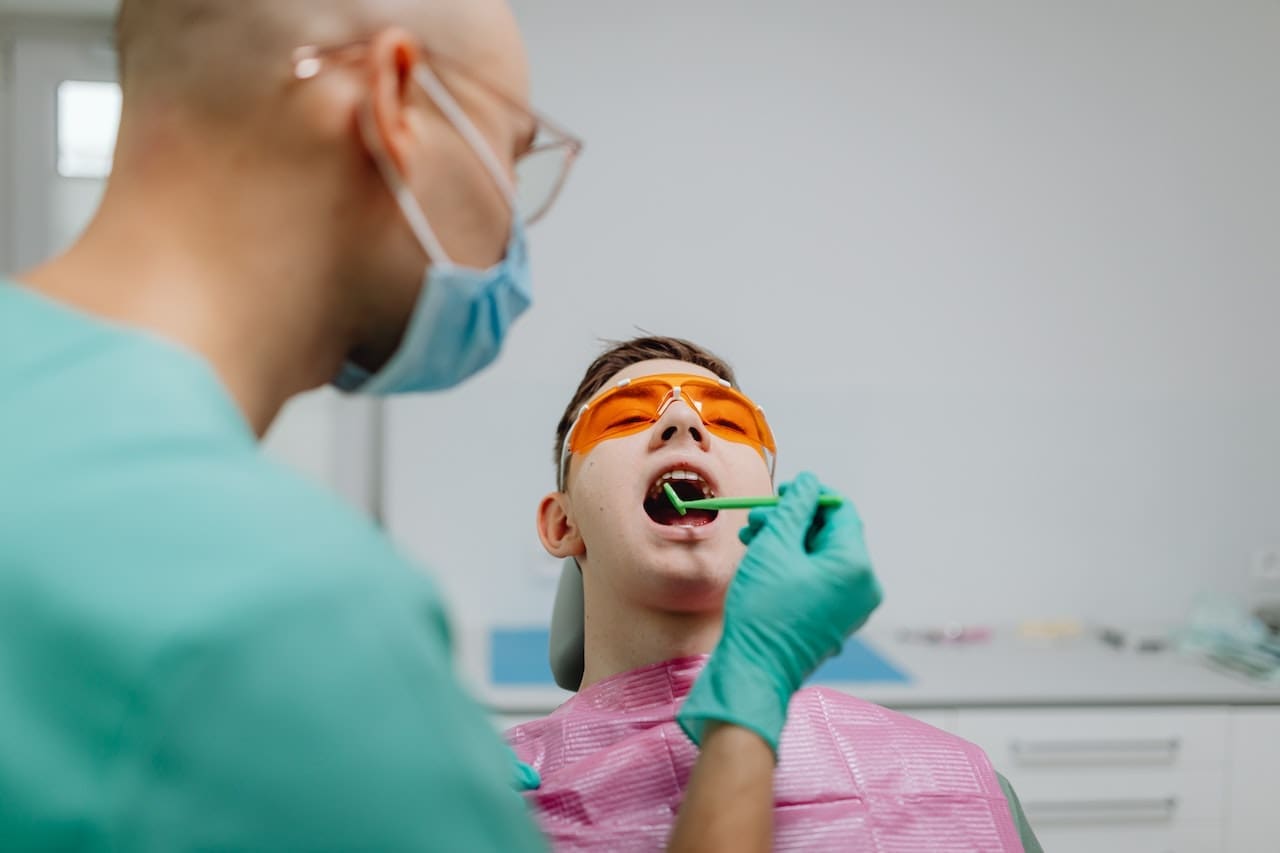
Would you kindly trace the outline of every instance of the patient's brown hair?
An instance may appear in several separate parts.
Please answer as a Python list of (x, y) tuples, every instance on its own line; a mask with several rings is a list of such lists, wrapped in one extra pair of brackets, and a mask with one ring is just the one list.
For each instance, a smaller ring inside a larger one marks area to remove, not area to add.
[(737, 388), (737, 381), (732, 368), (727, 362), (708, 350), (684, 339), (661, 336), (644, 336), (621, 342), (607, 342), (608, 347), (587, 369), (573, 397), (566, 408), (557, 426), (553, 462), (558, 470), (567, 434), (581, 406), (598, 393), (609, 379), (623, 369), (633, 364), (654, 359), (668, 359), (682, 361), (711, 371)]

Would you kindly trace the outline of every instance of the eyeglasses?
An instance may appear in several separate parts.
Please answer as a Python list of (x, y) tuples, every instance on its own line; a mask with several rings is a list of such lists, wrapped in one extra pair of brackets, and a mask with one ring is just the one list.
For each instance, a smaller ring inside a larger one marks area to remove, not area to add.
[[(510, 196), (514, 209), (524, 224), (530, 225), (544, 217), (561, 192), (573, 165), (584, 147), (581, 140), (458, 62), (420, 47), (429, 65), (449, 69), (468, 79), (521, 115), (535, 129), (529, 146), (515, 157), (515, 184), (511, 186), (505, 171), (491, 146), (474, 128), (442, 83), (437, 82), (434, 73), (427, 77), (437, 84), (428, 88), (428, 93), (437, 99), (437, 104), (476, 148), (477, 154)], [(320, 74), (326, 60), (339, 59), (367, 48), (367, 42), (360, 41), (331, 46), (302, 46), (293, 52), (293, 76), (299, 80), (309, 80)]]
[(559, 485), (564, 489), (570, 453), (587, 453), (601, 442), (641, 432), (656, 423), (675, 401), (684, 401), (697, 414), (708, 431), (723, 439), (750, 446), (760, 452), (772, 472), (776, 453), (776, 443), (761, 408), (726, 381), (685, 374), (657, 374), (621, 381), (583, 405), (566, 437), (560, 460)]

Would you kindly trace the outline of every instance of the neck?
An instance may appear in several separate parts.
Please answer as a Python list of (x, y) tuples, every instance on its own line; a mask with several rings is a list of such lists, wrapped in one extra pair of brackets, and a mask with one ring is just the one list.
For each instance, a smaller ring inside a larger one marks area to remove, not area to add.
[(681, 657), (711, 653), (720, 638), (723, 614), (720, 610), (697, 613), (673, 613), (599, 600), (602, 596), (588, 585), (584, 590), (586, 619), (585, 624), (585, 663), (582, 690), (608, 677), (645, 666)]
[(43, 294), (105, 319), (155, 333), (199, 354), (210, 364), (257, 433), (262, 436), (290, 396), (323, 383), (337, 371), (352, 331), (344, 326), (336, 287), (325, 288), (327, 273), (315, 229), (309, 229), (296, 186), (285, 191), (278, 180), (228, 179), (234, 169), (187, 154), (182, 163), (203, 163), (197, 170), (181, 165), (116, 163), (120, 180), (109, 183), (101, 208), (80, 240), (63, 255), (21, 277)]

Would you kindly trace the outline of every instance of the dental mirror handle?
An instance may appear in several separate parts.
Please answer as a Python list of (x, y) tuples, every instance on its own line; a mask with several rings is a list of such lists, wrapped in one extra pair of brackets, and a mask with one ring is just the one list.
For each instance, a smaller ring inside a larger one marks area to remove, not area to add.
[[(776, 506), (779, 502), (780, 498), (776, 496), (764, 496), (760, 497), (730, 497), (699, 499), (680, 502), (680, 506), (687, 509), (725, 510), (734, 509), (748, 509), (760, 507)], [(820, 496), (818, 502), (820, 506), (831, 508), (843, 506), (843, 499), (840, 495), (829, 494)]]

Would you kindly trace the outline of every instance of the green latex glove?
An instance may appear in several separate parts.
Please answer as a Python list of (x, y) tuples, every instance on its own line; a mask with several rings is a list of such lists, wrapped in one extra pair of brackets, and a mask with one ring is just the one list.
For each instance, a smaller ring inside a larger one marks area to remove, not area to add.
[(883, 599), (863, 539), (862, 522), (850, 501), (836, 509), (820, 509), (817, 502), (823, 488), (812, 474), (800, 474), (790, 486), (782, 488), (779, 506), (754, 510), (739, 537), (749, 546), (728, 592), (721, 640), (676, 718), (688, 736), (697, 744), (707, 723), (722, 722), (749, 728), (767, 741), (776, 753), (791, 696), (824, 660), (839, 652), (848, 636), (863, 625)]
[(514, 751), (508, 747), (509, 756), (513, 766), (512, 786), (518, 793), (538, 789), (541, 784), (540, 774), (530, 765), (518, 759)]

